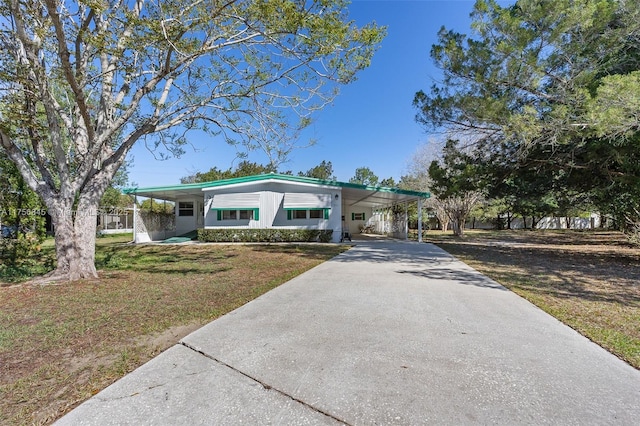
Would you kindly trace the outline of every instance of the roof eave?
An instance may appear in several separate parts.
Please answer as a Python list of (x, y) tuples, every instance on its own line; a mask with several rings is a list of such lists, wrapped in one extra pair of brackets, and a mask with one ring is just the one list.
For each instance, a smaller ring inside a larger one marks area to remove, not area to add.
[(208, 182), (143, 188), (125, 188), (122, 193), (128, 194), (149, 193), (154, 192), (197, 189), (203, 190), (240, 185), (243, 186), (257, 182), (266, 181), (280, 181), (291, 182), (316, 186), (323, 186), (333, 188), (349, 188), (380, 192), (394, 193), (402, 195), (414, 196), (420, 198), (430, 198), (430, 193), (388, 187), (364, 185), (353, 183), (319, 179), (306, 177), (271, 173), (272, 174), (255, 175)]

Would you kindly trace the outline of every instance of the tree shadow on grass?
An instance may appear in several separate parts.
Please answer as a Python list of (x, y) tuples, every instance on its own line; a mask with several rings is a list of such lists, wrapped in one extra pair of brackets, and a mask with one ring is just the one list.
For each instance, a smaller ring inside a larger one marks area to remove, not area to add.
[(257, 253), (284, 254), (289, 254), (313, 259), (324, 260), (328, 259), (339, 254), (347, 249), (347, 247), (333, 244), (298, 244), (292, 243), (290, 244), (259, 244), (247, 246), (253, 251)]
[(214, 275), (230, 271), (234, 269), (233, 267), (222, 267), (213, 269), (191, 268), (186, 268), (182, 267), (178, 268), (171, 268), (161, 267), (159, 268), (150, 266), (143, 268), (135, 268), (135, 271), (153, 274), (173, 274), (178, 275), (201, 274)]
[(148, 266), (157, 266), (166, 264), (189, 263), (203, 264), (204, 263), (214, 263), (224, 261), (239, 256), (238, 252), (231, 251), (209, 250), (211, 251), (198, 250), (188, 247), (146, 246), (134, 247), (130, 246), (126, 248), (113, 246), (101, 249), (96, 254), (96, 266), (98, 269), (105, 268), (123, 268), (127, 269), (136, 268), (145, 268)]
[(448, 243), (455, 244), (463, 242), (487, 244), (493, 242), (507, 244), (511, 243), (522, 244), (548, 244), (570, 246), (595, 245), (615, 248), (637, 248), (627, 238), (624, 234), (618, 231), (586, 230), (542, 230), (519, 229), (515, 230), (495, 230), (467, 233), (462, 238), (447, 234), (443, 235), (427, 234), (426, 239), (430, 242), (440, 245)]
[(111, 270), (130, 270), (147, 273), (186, 274), (194, 273), (205, 274), (216, 274), (228, 271), (254, 263), (282, 261), (281, 255), (321, 260), (326, 260), (345, 250), (343, 246), (329, 245), (282, 244), (268, 245), (237, 245), (174, 245), (112, 246), (102, 248), (96, 255), (96, 269)]

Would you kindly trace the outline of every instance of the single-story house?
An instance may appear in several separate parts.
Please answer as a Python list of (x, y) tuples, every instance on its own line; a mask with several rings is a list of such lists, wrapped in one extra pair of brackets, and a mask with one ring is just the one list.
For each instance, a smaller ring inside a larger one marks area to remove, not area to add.
[(209, 182), (157, 187), (126, 189), (124, 193), (175, 203), (175, 221), (172, 229), (159, 232), (152, 230), (138, 219), (134, 217), (134, 237), (136, 242), (146, 242), (186, 234), (200, 228), (264, 228), (333, 230), (332, 241), (339, 242), (346, 232), (355, 234), (363, 226), (371, 224), (377, 212), (392, 206), (417, 201), (420, 209), (423, 200), (429, 197), (428, 193), (382, 187), (378, 187), (280, 174), (264, 174)]

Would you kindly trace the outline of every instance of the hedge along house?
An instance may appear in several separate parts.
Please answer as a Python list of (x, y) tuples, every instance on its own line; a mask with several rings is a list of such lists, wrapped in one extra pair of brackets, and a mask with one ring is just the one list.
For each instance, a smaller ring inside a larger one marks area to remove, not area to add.
[[(307, 229), (332, 231), (332, 242), (339, 242), (346, 233), (354, 234), (364, 226), (375, 227), (380, 234), (385, 227), (379, 225), (384, 221), (384, 209), (397, 205), (417, 201), (420, 212), (424, 198), (430, 198), (428, 193), (381, 187), (374, 187), (349, 183), (278, 174), (264, 174), (252, 176), (200, 183), (171, 186), (127, 189), (124, 193), (160, 200), (175, 202), (175, 220), (171, 229), (157, 229), (136, 210), (134, 236), (135, 242), (149, 242), (187, 234), (197, 229), (243, 228), (264, 229)], [(407, 238), (408, 232), (406, 227), (398, 236)]]

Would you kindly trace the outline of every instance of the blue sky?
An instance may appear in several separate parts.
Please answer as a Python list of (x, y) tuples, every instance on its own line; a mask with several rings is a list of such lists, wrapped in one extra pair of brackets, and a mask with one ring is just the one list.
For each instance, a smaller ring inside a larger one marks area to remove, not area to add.
[[(312, 139), (318, 142), (312, 147), (294, 150), (288, 163), (282, 165), (280, 170), (305, 171), (324, 161), (332, 161), (335, 175), (339, 181), (348, 181), (358, 167), (368, 167), (381, 179), (392, 177), (397, 181), (407, 170), (407, 163), (420, 144), (426, 143), (430, 138), (425, 129), (415, 122), (412, 101), (416, 92), (421, 89), (427, 90), (439, 76), (439, 70), (435, 68), (429, 54), (431, 47), (437, 40), (437, 33), (441, 26), (465, 33), (469, 32), (469, 18), (474, 2), (469, 0), (434, 1), (430, 0), (352, 0), (349, 10), (350, 18), (360, 25), (373, 21), (388, 28), (388, 34), (372, 61), (371, 66), (360, 73), (357, 81), (343, 88), (334, 103), (317, 114), (314, 123), (301, 135), (300, 144)], [(180, 184), (180, 178), (198, 171), (206, 171), (215, 165), (222, 170), (234, 166), (235, 151), (223, 142), (194, 137), (182, 157), (161, 161), (157, 160), (141, 143), (132, 150), (133, 164), (129, 170), (129, 181), (141, 187)], [(247, 159), (261, 164), (267, 161), (256, 151)]]

